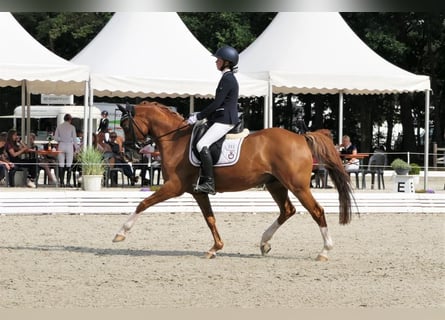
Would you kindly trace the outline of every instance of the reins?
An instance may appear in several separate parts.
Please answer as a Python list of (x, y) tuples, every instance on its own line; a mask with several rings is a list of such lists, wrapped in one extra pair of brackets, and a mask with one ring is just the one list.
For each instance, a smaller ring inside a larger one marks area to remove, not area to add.
[[(143, 131), (134, 120), (134, 119), (130, 112), (129, 113), (128, 111), (127, 116), (130, 122), (130, 128), (133, 138), (133, 143), (138, 143), (135, 132), (134, 127), (138, 130), (140, 134), (146, 138), (148, 134), (146, 135)], [(189, 124), (187, 124), (173, 130), (169, 131), (168, 132), (155, 137), (151, 137), (152, 141), (155, 141), (153, 142), (159, 141), (159, 139), (169, 135), (177, 132), (189, 126)]]
[(189, 126), (189, 124), (187, 124), (185, 125), (170, 131), (164, 134), (160, 135), (156, 137), (152, 137), (153, 142), (154, 141), (158, 141), (161, 138), (177, 132)]

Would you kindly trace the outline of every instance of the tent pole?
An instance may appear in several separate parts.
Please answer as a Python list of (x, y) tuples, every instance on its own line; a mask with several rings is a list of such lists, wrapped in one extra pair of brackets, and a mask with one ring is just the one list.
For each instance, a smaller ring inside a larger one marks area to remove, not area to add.
[(264, 96), (263, 117), (263, 128), (267, 128), (268, 120), (267, 114), (268, 114), (269, 97), (269, 93), (268, 95)]
[(194, 97), (193, 95), (190, 96), (189, 109), (189, 114), (192, 114), (194, 111), (195, 110)]
[(24, 80), (22, 81), (21, 90), (21, 109), (22, 113), (21, 118), (21, 136), (23, 137), (25, 134), (25, 121), (24, 123), (25, 115), (26, 97), (26, 89), (27, 85), (26, 80)]
[(428, 182), (428, 176), (429, 154), (429, 117), (430, 95), (430, 91), (426, 89), (425, 94), (425, 123), (424, 144), (424, 190), (427, 190)]
[(89, 133), (88, 140), (88, 146), (92, 147), (92, 136), (93, 132), (92, 127), (92, 119), (91, 115), (92, 113), (91, 111), (93, 106), (94, 100), (94, 90), (92, 87), (91, 83), (91, 79), (90, 77), (88, 82), (89, 88), (89, 95), (88, 93), (89, 99), (89, 112), (88, 131), (88, 135)]
[(344, 101), (343, 96), (343, 92), (340, 92), (339, 95), (339, 120), (338, 139), (338, 143), (339, 145), (342, 143), (343, 131), (343, 107)]
[(269, 102), (269, 113), (268, 118), (269, 124), (268, 128), (272, 128), (273, 126), (273, 105), (274, 107), (273, 98), (273, 93), (272, 90), (270, 95)]
[[(30, 134), (31, 130), (31, 119), (30, 114), (31, 116), (30, 103), (30, 93), (27, 89), (26, 91), (26, 136), (25, 134), (26, 138), (25, 143), (28, 144), (30, 140), (29, 139)], [(24, 139), (24, 137), (22, 134), (22, 139)]]
[(269, 75), (268, 95), (265, 100), (264, 120), (265, 124), (265, 128), (269, 128), (273, 127), (273, 110), (272, 112), (273, 106), (273, 92), (271, 80)]
[(83, 137), (82, 146), (84, 148), (86, 148), (87, 144), (87, 141), (89, 136), (89, 132), (87, 127), (88, 123), (87, 121), (88, 117), (89, 103), (89, 92), (88, 88), (89, 84), (89, 80), (85, 82), (84, 97), (84, 118), (83, 123), (84, 133)]

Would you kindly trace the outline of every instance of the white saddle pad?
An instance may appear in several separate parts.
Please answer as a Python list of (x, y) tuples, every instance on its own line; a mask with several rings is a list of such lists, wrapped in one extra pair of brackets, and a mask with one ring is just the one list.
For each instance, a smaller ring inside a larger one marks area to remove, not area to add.
[[(214, 166), (216, 167), (223, 166), (230, 166), (235, 164), (239, 159), (241, 151), (241, 146), (244, 139), (248, 134), (248, 129), (244, 129), (247, 130), (237, 135), (227, 135), (223, 143), (220, 157), (217, 162)], [(199, 167), (201, 162), (195, 155), (192, 150), (192, 148), (190, 145), (189, 152), (189, 159), (192, 165)], [(233, 138), (233, 136), (238, 136), (238, 138)]]

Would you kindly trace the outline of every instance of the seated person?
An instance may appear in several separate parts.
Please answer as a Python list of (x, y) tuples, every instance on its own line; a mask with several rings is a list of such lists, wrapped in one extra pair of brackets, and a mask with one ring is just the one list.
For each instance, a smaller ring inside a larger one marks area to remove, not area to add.
[[(78, 129), (76, 131), (76, 135), (77, 135), (74, 154), (73, 159), (73, 163), (71, 167), (71, 171), (73, 176), (73, 181), (74, 187), (78, 187), (79, 185), (79, 178), (81, 177), (82, 173), (82, 167), (80, 157), (81, 152), (83, 148), (83, 131)], [(95, 134), (92, 136), (95, 137)], [(97, 144), (95, 147), (97, 148)]]
[(7, 132), (4, 132), (0, 133), (0, 180), (3, 180), (6, 176), (8, 174), (13, 174), (15, 170), (14, 167), (14, 163), (10, 162), (7, 154), (5, 148), (5, 146), (7, 138)]
[[(32, 152), (27, 154), (27, 159), (34, 161), (38, 158), (39, 167), (43, 169), (44, 169), (45, 172), (48, 178), (48, 184), (53, 185), (57, 184), (56, 183), (56, 179), (55, 175), (51, 172), (51, 168), (55, 168), (53, 169), (56, 170), (57, 163), (57, 159), (55, 157), (43, 155), (39, 156), (35, 153)], [(39, 149), (35, 143), (35, 141), (36, 136), (34, 133), (30, 133), (29, 148), (36, 151)]]
[[(105, 158), (109, 159), (110, 166), (122, 169), (125, 176), (129, 178), (132, 186), (134, 186), (136, 179), (132, 168), (130, 164), (125, 160), (122, 145), (117, 139), (117, 132), (111, 132), (109, 138), (110, 136), (110, 141), (104, 142), (110, 147), (110, 151), (106, 151), (104, 154)], [(112, 185), (117, 185), (117, 173), (114, 172), (111, 177), (111, 181)]]
[(151, 184), (151, 180), (154, 178), (150, 176), (149, 175), (149, 179), (146, 179), (147, 170), (148, 168), (149, 158), (150, 156), (152, 161), (150, 165), (154, 168), (160, 168), (160, 156), (153, 156), (151, 152), (155, 152), (156, 148), (154, 143), (152, 141), (148, 141), (150, 142), (143, 148), (138, 152), (142, 154), (142, 158), (141, 163), (142, 164), (141, 169), (140, 175), (142, 180), (141, 184), (142, 188), (144, 186), (150, 186)]
[[(349, 154), (354, 155), (358, 153), (356, 146), (352, 143), (349, 136), (345, 134), (342, 138), (342, 142), (339, 147), (339, 152), (342, 154)], [(359, 169), (359, 161), (357, 158), (351, 157), (349, 158), (344, 158), (344, 166), (347, 172), (356, 171)]]
[[(19, 138), (15, 129), (9, 129), (7, 136), (7, 141), (5, 147), (10, 162), (14, 163), (14, 167), (18, 170), (25, 167), (28, 171), (27, 186), (31, 188), (35, 188), (36, 186), (34, 182), (36, 177), (36, 159), (21, 159), (21, 155), (30, 152), (31, 150), (28, 146), (21, 142), (21, 139)], [(15, 186), (14, 179), (14, 175), (9, 175), (9, 182), (11, 186)]]

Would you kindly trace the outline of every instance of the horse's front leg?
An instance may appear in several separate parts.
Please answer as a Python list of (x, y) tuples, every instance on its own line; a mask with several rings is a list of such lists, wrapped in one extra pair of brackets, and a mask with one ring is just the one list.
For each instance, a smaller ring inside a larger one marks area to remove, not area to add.
[(207, 224), (212, 234), (214, 240), (214, 244), (212, 248), (206, 252), (205, 257), (209, 259), (216, 257), (216, 253), (223, 248), (224, 244), (220, 236), (216, 226), (216, 222), (210, 202), (208, 194), (204, 193), (192, 193), (193, 196), (197, 202), (203, 214)]
[(114, 237), (113, 242), (119, 242), (124, 241), (128, 233), (134, 225), (141, 213), (151, 206), (169, 199), (180, 195), (181, 193), (176, 191), (176, 188), (173, 188), (173, 185), (166, 183), (157, 191), (151, 195), (140, 202), (136, 209), (134, 213), (130, 214), (130, 216), (127, 220), (122, 226)]

